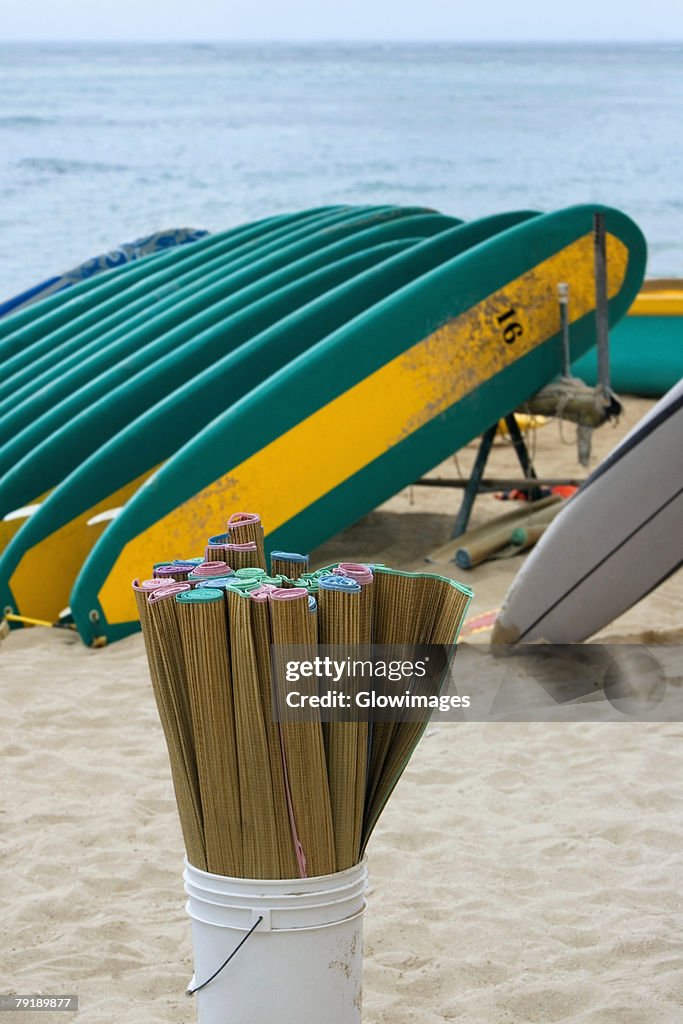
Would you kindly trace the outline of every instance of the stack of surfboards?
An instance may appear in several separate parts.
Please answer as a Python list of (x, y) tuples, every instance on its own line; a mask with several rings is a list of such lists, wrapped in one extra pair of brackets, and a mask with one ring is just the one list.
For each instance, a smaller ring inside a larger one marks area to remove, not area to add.
[[(327, 207), (270, 218), (219, 233), (98, 275), (0, 321), (2, 435), (0, 439), (0, 606), (20, 615), (54, 621), (68, 605), (86, 643), (117, 639), (138, 627), (130, 582), (161, 547), (181, 553), (197, 549), (224, 505), (261, 508), (269, 530), (267, 546), (319, 544), (416, 479), (535, 393), (559, 372), (562, 358), (557, 283), (570, 283), (571, 352), (578, 357), (594, 343), (593, 214), (605, 211), (610, 323), (626, 314), (644, 275), (645, 244), (637, 225), (615, 209), (578, 206), (547, 215), (519, 210), (465, 223), (429, 209), (390, 207)], [(290, 486), (298, 471), (302, 486)]]

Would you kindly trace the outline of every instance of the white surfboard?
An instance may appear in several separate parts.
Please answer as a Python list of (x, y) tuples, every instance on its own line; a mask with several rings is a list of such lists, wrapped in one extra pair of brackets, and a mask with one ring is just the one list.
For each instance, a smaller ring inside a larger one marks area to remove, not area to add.
[(635, 426), (589, 477), (546, 532), (514, 580), (506, 597), (492, 633), (491, 643), (511, 643), (543, 640), (554, 643), (572, 643), (584, 640), (615, 619), (661, 583), (683, 564), (683, 379)]

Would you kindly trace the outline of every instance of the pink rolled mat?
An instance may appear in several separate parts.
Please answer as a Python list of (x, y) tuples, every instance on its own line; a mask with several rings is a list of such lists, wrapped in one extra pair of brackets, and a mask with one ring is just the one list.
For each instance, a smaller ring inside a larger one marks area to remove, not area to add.
[[(249, 541), (255, 544), (255, 549), (248, 549), (248, 554), (254, 558), (255, 563), (267, 570), (264, 545), (264, 531), (260, 516), (255, 513), (239, 512), (233, 514), (227, 522), (227, 528), (230, 540), (226, 550), (231, 550), (233, 544), (242, 544)], [(246, 564), (241, 561), (241, 565)]]
[(192, 579), (201, 579), (214, 576), (222, 576), (231, 575), (233, 571), (229, 565), (224, 561), (206, 561), (193, 567), (193, 569), (190, 575)]
[(297, 587), (292, 588), (275, 588), (269, 595), (270, 599), (275, 600), (293, 600), (308, 596), (308, 592), (305, 588)]
[(135, 591), (144, 592), (168, 586), (168, 581), (164, 579), (151, 578), (141, 581), (137, 578), (132, 582), (132, 586)]
[(367, 565), (361, 563), (341, 562), (337, 568), (333, 570), (334, 574), (345, 576), (354, 580), (362, 585), (373, 582), (374, 577), (372, 572)]
[(279, 588), (272, 584), (262, 584), (254, 590), (248, 592), (250, 598), (260, 603), (267, 601), (273, 592)]
[(261, 518), (259, 514), (246, 512), (236, 512), (231, 515), (227, 522), (228, 531), (234, 530), (249, 524), (261, 524)]
[(147, 599), (149, 604), (174, 596), (179, 593), (192, 589), (189, 583), (176, 583), (172, 584), (168, 584), (162, 587), (151, 590)]

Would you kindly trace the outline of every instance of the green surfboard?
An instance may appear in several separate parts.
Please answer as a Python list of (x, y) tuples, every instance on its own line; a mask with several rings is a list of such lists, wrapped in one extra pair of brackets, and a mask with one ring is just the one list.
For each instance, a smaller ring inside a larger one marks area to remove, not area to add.
[(607, 233), (609, 316), (614, 323), (627, 311), (643, 279), (645, 243), (636, 225), (617, 210), (586, 205), (534, 218), (493, 237), (425, 273), (323, 338), (319, 343), (291, 361), (218, 416), (146, 481), (109, 525), (87, 559), (72, 592), (71, 608), (83, 639), (122, 637), (137, 626), (129, 581), (159, 559), (200, 550), (207, 535), (220, 530), (226, 516), (237, 508), (256, 509), (262, 513), (269, 546), (313, 546), (364, 514), (514, 408), (554, 376), (561, 367), (560, 320), (555, 288), (560, 281), (569, 283), (574, 298), (570, 327), (573, 352), (580, 354), (592, 343), (594, 309), (592, 217), (597, 208), (605, 212)]

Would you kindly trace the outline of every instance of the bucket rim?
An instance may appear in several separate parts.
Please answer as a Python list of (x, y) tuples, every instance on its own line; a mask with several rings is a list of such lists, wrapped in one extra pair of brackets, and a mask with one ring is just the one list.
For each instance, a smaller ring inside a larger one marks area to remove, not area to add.
[[(251, 885), (261, 888), (274, 888), (290, 884), (298, 886), (309, 883), (326, 883), (346, 877), (350, 880), (359, 880), (368, 875), (367, 862), (367, 856), (351, 867), (338, 872), (323, 875), (282, 879), (255, 879), (220, 875), (197, 868), (184, 856), (183, 861), (185, 869), (200, 877), (224, 883), (226, 882), (235, 883), (240, 887)], [(283, 895), (297, 895), (297, 893), (288, 893)], [(324, 891), (333, 891), (326, 887)]]
[[(364, 916), (368, 905), (364, 897), (362, 906), (347, 917), (334, 921), (311, 925), (307, 924), (299, 927), (289, 927), (285, 928), (271, 927), (262, 931), (255, 929), (253, 933), (254, 938), (258, 935), (262, 937), (269, 935), (294, 932), (299, 933), (311, 931), (320, 931), (326, 929), (338, 928)], [(186, 912), (192, 921), (212, 927), (247, 933), (253, 926), (253, 920), (247, 923), (242, 927), (234, 923), (219, 923), (207, 920), (190, 909), (190, 900), (187, 900), (185, 907)]]
[[(301, 887), (294, 891), (284, 892), (272, 887), (255, 892), (253, 887), (234, 887), (230, 885), (220, 886), (218, 882), (212, 884), (202, 879), (195, 879), (186, 869), (183, 873), (183, 886), (188, 895), (211, 902), (211, 897), (220, 898), (221, 902), (228, 900), (237, 905), (265, 904), (273, 902), (283, 905), (299, 905), (308, 900), (323, 901), (329, 903), (351, 898), (359, 892), (365, 892), (368, 887), (368, 874), (359, 874), (355, 879), (347, 880), (341, 885), (330, 886)], [(287, 887), (289, 880), (284, 880), (283, 888)]]
[[(332, 907), (353, 901), (366, 894), (367, 888), (364, 878), (362, 885), (339, 887), (339, 888), (289, 894), (275, 894), (271, 892), (257, 894), (251, 893), (240, 894), (223, 892), (213, 889), (200, 889), (185, 877), (183, 888), (188, 897), (198, 902), (213, 906), (232, 909), (237, 912), (247, 909), (270, 909), (274, 911), (304, 911), (324, 906)], [(320, 896), (326, 897), (321, 901)]]

